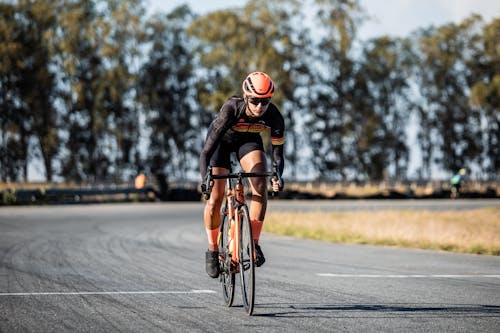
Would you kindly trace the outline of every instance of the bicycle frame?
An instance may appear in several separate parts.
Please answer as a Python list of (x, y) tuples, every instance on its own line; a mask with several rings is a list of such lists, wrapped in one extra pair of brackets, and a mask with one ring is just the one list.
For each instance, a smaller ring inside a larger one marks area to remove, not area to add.
[[(220, 179), (226, 179), (225, 198), (225, 204), (221, 211), (221, 222), (217, 242), (219, 246), (219, 259), (221, 271), (220, 279), (223, 292), (223, 296), (227, 306), (231, 306), (233, 302), (234, 292), (234, 278), (236, 274), (240, 274), (243, 301), (243, 305), (249, 316), (253, 313), (255, 294), (255, 254), (251, 223), (248, 206), (247, 207), (244, 190), (243, 178), (262, 177), (276, 177), (281, 184), (282, 182), (275, 164), (272, 172), (256, 173), (245, 173), (245, 172), (222, 174), (212, 174), (211, 168), (209, 168), (206, 179), (206, 183), (202, 184), (202, 190), (207, 200), (210, 198), (210, 193), (215, 180)], [(236, 182), (232, 181), (236, 178)]]
[[(232, 241), (234, 242), (233, 249), (239, 249), (240, 232), (241, 232), (240, 228), (236, 221), (239, 221), (239, 216), (241, 207), (246, 204), (246, 201), (244, 192), (244, 188), (242, 180), (243, 176), (239, 176), (236, 184), (233, 188), (233, 184), (228, 178), (226, 191), (227, 205), (227, 212), (224, 213), (228, 215), (228, 220), (230, 224), (231, 232), (230, 230)], [(232, 254), (233, 258), (231, 259), (237, 264), (240, 260), (239, 255), (239, 251), (232, 250)], [(218, 178), (215, 174), (214, 179)]]
[[(227, 199), (228, 217), (231, 224), (239, 220), (239, 208), (244, 205), (246, 205), (243, 182), (242, 181), (243, 178), (261, 177), (276, 177), (281, 183), (281, 177), (277, 170), (277, 165), (274, 163), (272, 172), (254, 173), (256, 172), (242, 172), (223, 174), (212, 174), (212, 168), (209, 167), (206, 180), (204, 193), (207, 200), (209, 199), (213, 180), (222, 179), (227, 179), (227, 186), (225, 195)], [(234, 249), (239, 249), (239, 243), (240, 229), (238, 226), (234, 231), (233, 240), (235, 243)], [(233, 251), (234, 259), (235, 263), (239, 263), (239, 255), (238, 251)], [(238, 179), (236, 184), (234, 187), (230, 179)]]

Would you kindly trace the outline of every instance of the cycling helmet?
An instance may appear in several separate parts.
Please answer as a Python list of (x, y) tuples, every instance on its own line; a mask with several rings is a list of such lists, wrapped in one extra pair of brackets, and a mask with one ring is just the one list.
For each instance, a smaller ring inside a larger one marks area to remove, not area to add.
[(274, 94), (274, 84), (270, 77), (266, 73), (262, 72), (253, 72), (248, 75), (243, 82), (242, 87), (244, 95), (251, 97), (264, 98), (271, 98)]

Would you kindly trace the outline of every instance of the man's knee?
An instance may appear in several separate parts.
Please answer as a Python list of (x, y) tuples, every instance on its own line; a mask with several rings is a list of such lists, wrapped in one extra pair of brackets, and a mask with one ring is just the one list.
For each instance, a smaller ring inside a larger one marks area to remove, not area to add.
[(211, 198), (207, 201), (206, 205), (206, 209), (210, 212), (210, 216), (214, 214), (214, 212), (219, 211), (222, 203), (223, 197), (211, 196)]
[(252, 199), (252, 200), (260, 202), (263, 202), (267, 197), (267, 186), (265, 181), (258, 181), (253, 184)]
[(261, 178), (263, 179), (260, 179), (254, 183), (255, 192), (260, 195), (264, 196), (267, 192), (267, 185), (266, 178)]

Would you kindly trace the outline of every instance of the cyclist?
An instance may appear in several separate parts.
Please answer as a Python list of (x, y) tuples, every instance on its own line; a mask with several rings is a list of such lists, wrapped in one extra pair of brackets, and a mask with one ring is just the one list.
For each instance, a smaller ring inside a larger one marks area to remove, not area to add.
[[(267, 170), (263, 144), (260, 132), (270, 129), (273, 161), (278, 164), (278, 173), (282, 174), (284, 166), (283, 151), (285, 126), (283, 117), (277, 107), (270, 102), (274, 92), (274, 83), (266, 73), (260, 72), (253, 72), (246, 77), (242, 85), (243, 97), (233, 96), (226, 101), (209, 127), (205, 143), (200, 156), (200, 171), (203, 182), (206, 178), (207, 166), (211, 165), (213, 174), (224, 174), (230, 172), (230, 154), (234, 151), (244, 172), (254, 172), (261, 173)], [(219, 277), (219, 271), (217, 237), (220, 223), (220, 209), (224, 195), (225, 180), (215, 180), (213, 186), (210, 198), (207, 202), (204, 211), (204, 222), (208, 238), (208, 250), (206, 254), (206, 270), (208, 275), (213, 278)], [(264, 177), (249, 178), (252, 192), (250, 215), (253, 237), (255, 245), (255, 263), (258, 268), (266, 261), (258, 243), (267, 207), (267, 183)], [(276, 179), (272, 179), (272, 186), (275, 193), (284, 187)]]
[(459, 196), (460, 192), (461, 185), (467, 173), (467, 172), (466, 168), (462, 168), (450, 179), (451, 187), (451, 195), (450, 193), (451, 198), (456, 198)]

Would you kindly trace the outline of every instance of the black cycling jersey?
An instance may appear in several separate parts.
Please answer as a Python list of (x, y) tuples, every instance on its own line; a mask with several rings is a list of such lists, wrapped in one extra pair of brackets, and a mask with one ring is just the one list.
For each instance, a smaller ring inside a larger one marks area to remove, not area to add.
[[(270, 102), (266, 111), (261, 117), (255, 118), (249, 116), (245, 114), (246, 106), (244, 99), (240, 97), (232, 97), (224, 103), (220, 111), (216, 116), (209, 128), (204, 146), (200, 156), (200, 173), (203, 180), (205, 180), (207, 168), (214, 153), (221, 143), (244, 142), (251, 142), (257, 139), (261, 141), (259, 133), (265, 130), (270, 130), (271, 137), (273, 161), (278, 164), (278, 169), (281, 175), (284, 167), (283, 150), (285, 125), (283, 117), (276, 106)], [(258, 145), (253, 147), (259, 147)]]

